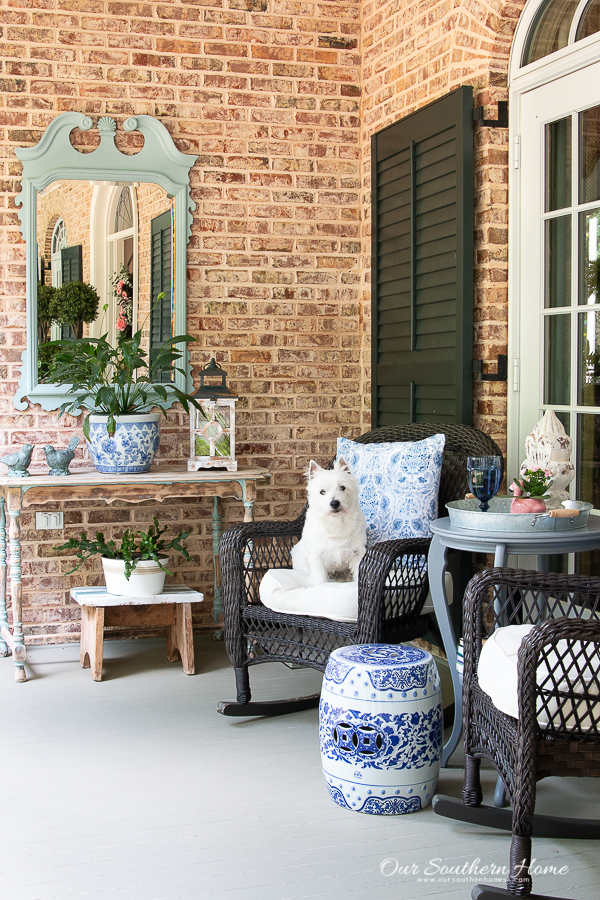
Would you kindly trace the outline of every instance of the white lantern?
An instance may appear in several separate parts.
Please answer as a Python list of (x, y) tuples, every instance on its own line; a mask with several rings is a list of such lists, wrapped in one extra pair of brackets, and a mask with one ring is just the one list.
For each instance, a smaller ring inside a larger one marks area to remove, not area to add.
[[(191, 451), (188, 461), (188, 471), (196, 471), (202, 468), (224, 468), (230, 471), (237, 471), (237, 462), (235, 458), (235, 404), (238, 398), (226, 385), (226, 373), (213, 358), (200, 372), (200, 386), (193, 395), (200, 405), (200, 410), (191, 406), (190, 425)], [(206, 383), (207, 378), (212, 379), (212, 383)]]

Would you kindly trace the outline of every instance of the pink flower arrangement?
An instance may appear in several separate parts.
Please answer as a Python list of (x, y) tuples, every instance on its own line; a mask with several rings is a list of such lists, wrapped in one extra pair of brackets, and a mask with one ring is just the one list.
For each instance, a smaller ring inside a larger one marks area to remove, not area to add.
[(553, 480), (551, 471), (547, 469), (543, 469), (539, 466), (535, 466), (530, 469), (526, 469), (523, 473), (522, 480), (514, 479), (514, 482), (523, 492), (526, 496), (541, 498), (547, 495), (547, 492)]
[(133, 284), (132, 275), (127, 268), (123, 265), (119, 273), (113, 277), (113, 285), (114, 295), (117, 301), (117, 306), (118, 316), (116, 324), (117, 330), (123, 334), (129, 329), (133, 329)]

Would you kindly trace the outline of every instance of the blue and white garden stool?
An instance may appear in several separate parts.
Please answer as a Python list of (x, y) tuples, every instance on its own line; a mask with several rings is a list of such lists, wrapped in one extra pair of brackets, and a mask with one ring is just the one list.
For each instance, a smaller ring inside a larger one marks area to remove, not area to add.
[(339, 648), (332, 652), (325, 671), (320, 703), (320, 742), (323, 771), (332, 799), (339, 805), (358, 812), (388, 815), (398, 815), (420, 810), (431, 803), (439, 773), (443, 734), (443, 722), (440, 679), (433, 657), (428, 652), (406, 644), (367, 644)]

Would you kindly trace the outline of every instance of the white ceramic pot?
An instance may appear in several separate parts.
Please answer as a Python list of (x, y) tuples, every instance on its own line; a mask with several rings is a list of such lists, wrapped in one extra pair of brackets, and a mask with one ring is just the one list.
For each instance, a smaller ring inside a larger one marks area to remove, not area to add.
[[(108, 593), (121, 596), (138, 597), (148, 597), (162, 594), (166, 573), (152, 560), (139, 560), (128, 581), (125, 577), (125, 561), (101, 557), (102, 561), (107, 591)], [(168, 558), (160, 558), (161, 564), (165, 566), (168, 564)]]
[(148, 413), (133, 415), (115, 416), (116, 430), (113, 436), (109, 436), (106, 427), (108, 416), (96, 414), (90, 416), (90, 437), (87, 444), (93, 462), (99, 472), (109, 474), (125, 474), (142, 473), (148, 471), (158, 448), (160, 439), (159, 426), (160, 413)]

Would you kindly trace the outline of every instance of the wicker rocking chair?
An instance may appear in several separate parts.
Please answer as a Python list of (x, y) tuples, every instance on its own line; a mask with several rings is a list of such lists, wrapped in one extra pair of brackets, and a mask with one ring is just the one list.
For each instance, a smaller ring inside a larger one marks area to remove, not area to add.
[[(547, 776), (600, 777), (600, 578), (495, 568), (479, 573), (469, 583), (464, 602), (464, 660), (463, 705), (465, 764), (463, 800), (437, 795), (433, 801), (434, 812), (460, 821), (513, 831), (507, 889), (483, 885), (473, 887), (472, 900), (496, 900), (500, 897), (521, 896), (536, 900), (559, 900), (532, 893), (531, 865), (532, 836), (600, 839), (600, 820), (535, 815), (536, 783)], [(479, 684), (478, 669), (483, 641), (490, 637), (497, 626), (533, 624), (518, 651), (517, 684), (518, 719), (499, 710)], [(483, 805), (479, 770), (482, 757), (491, 760), (503, 781), (512, 810)]]
[[(224, 533), (220, 546), (220, 557), (226, 649), (235, 671), (237, 701), (220, 701), (217, 708), (222, 714), (232, 716), (277, 715), (318, 706), (319, 694), (278, 701), (255, 702), (250, 699), (249, 666), (274, 661), (324, 671), (330, 654), (336, 647), (361, 643), (397, 643), (423, 636), (431, 628), (430, 616), (420, 614), (428, 591), (426, 564), (430, 538), (385, 541), (371, 547), (361, 562), (358, 581), (359, 588), (358, 619), (356, 623), (341, 623), (322, 618), (272, 612), (259, 599), (259, 584), (269, 568), (292, 568), (291, 548), (301, 537), (304, 520), (304, 511), (295, 521), (253, 522), (234, 525)], [(468, 426), (456, 425), (411, 424), (382, 427), (356, 438), (359, 443), (416, 441), (438, 433), (446, 434), (439, 498), (439, 515), (446, 515), (445, 504), (451, 500), (462, 499), (467, 491), (466, 458), (471, 455), (502, 455), (491, 437)]]

